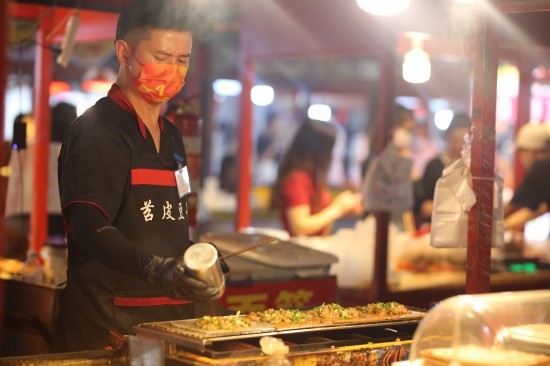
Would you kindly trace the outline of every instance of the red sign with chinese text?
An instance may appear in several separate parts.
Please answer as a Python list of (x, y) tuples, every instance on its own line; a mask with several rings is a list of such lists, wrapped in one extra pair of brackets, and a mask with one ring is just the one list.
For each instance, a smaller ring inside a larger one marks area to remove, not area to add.
[(337, 297), (337, 290), (336, 277), (332, 276), (327, 277), (300, 279), (294, 279), (282, 281), (270, 281), (241, 284), (227, 284), (225, 292), (219, 303), (224, 307), (230, 310), (245, 313), (253, 311), (262, 311), (271, 308), (277, 309), (280, 308), (291, 309), (317, 306), (322, 304), (335, 302)]

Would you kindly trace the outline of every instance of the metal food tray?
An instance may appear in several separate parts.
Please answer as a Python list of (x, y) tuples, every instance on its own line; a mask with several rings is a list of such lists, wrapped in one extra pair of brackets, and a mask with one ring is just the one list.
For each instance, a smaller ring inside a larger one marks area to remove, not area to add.
[(340, 320), (335, 322), (323, 324), (317, 323), (286, 326), (282, 329), (267, 323), (254, 322), (250, 328), (243, 328), (236, 330), (218, 330), (208, 331), (197, 328), (194, 324), (197, 319), (145, 323), (139, 324), (136, 328), (137, 335), (151, 338), (160, 339), (193, 350), (203, 352), (207, 345), (211, 345), (216, 342), (247, 339), (263, 336), (277, 336), (296, 333), (308, 333), (320, 331), (364, 328), (417, 323), (426, 313), (411, 310), (409, 314), (392, 316), (388, 316), (384, 318), (377, 317), (348, 320)]
[[(331, 254), (310, 248), (288, 241), (281, 239), (273, 243), (239, 254), (239, 257), (245, 259), (279, 268), (304, 268), (329, 266), (338, 261), (337, 257)], [(253, 244), (269, 238), (271, 236), (256, 233), (252, 234), (235, 232), (227, 233), (208, 233), (202, 236), (201, 240), (215, 243), (218, 248), (224, 255), (247, 247)]]
[[(304, 278), (324, 276), (329, 275), (331, 265), (338, 262), (338, 258), (331, 254), (313, 249), (290, 241), (280, 240), (273, 243), (247, 251), (226, 260), (232, 270), (226, 276), (226, 281), (261, 280), (269, 280), (274, 279), (285, 280), (295, 278)], [(271, 237), (265, 234), (255, 233), (228, 232), (224, 233), (208, 233), (201, 236), (200, 241), (214, 243), (223, 256), (236, 251)]]

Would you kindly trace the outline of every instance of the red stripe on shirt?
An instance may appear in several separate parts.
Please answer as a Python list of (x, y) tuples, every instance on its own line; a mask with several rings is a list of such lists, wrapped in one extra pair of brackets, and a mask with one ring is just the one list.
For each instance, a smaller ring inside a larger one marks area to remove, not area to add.
[(147, 297), (143, 298), (125, 297), (114, 297), (114, 305), (122, 307), (131, 307), (154, 306), (177, 305), (183, 305), (191, 303), (191, 301), (185, 300), (176, 300), (169, 297)]
[(161, 186), (165, 186), (176, 187), (176, 182), (175, 175), (174, 171), (166, 170), (150, 169), (146, 169), (141, 168), (137, 169), (131, 169), (131, 185), (146, 185)]

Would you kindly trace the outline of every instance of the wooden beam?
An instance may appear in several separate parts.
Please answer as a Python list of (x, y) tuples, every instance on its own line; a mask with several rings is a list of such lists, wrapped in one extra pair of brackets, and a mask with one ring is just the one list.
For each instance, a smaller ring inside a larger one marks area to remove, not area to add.
[[(429, 34), (427, 39), (422, 42), (422, 49), (428, 53), (432, 59), (443, 58), (451, 58), (459, 60), (470, 60), (473, 53), (472, 47), (473, 47), (472, 41), (468, 39), (450, 38)], [(405, 33), (401, 33), (397, 35), (396, 48), (396, 52), (399, 54), (404, 54), (412, 49), (413, 45), (413, 40)]]
[[(66, 22), (73, 9), (61, 7), (47, 7), (42, 5), (32, 4), (23, 4), (8, 2), (8, 13), (10, 18), (16, 18), (37, 21), (44, 18), (51, 18), (54, 25), (52, 33), (47, 36), (51, 44), (58, 44), (62, 42), (66, 29)], [(85, 42), (106, 40), (110, 40), (114, 39), (118, 17), (118, 14), (107, 12), (88, 10), (79, 10), (80, 22), (75, 38), (75, 42)]]
[(24, 4), (29, 4), (40, 5), (50, 7), (54, 6), (59, 7), (74, 8), (94, 10), (119, 13), (121, 9), (133, 0), (93, 0), (89, 1), (85, 0), (12, 0), (13, 3)]
[(518, 13), (537, 12), (541, 12), (550, 11), (550, 0), (502, 0), (496, 2), (496, 5), (499, 10), (505, 13)]
[[(380, 58), (381, 68), (381, 73), (379, 95), (377, 110), (375, 146), (377, 154), (380, 154), (386, 147), (392, 133), (394, 114), (395, 86), (395, 53), (391, 50), (382, 54)], [(386, 212), (375, 212), (376, 224), (374, 256), (374, 264), (372, 284), (367, 293), (366, 301), (372, 299), (378, 300), (385, 297), (388, 291), (387, 272), (390, 213)], [(364, 243), (357, 243), (363, 245), (367, 245)]]
[(498, 32), (495, 24), (491, 21), (486, 13), (479, 12), (478, 27), (474, 41), (477, 50), (474, 60), (474, 72), (472, 108), (472, 124), (471, 167), (472, 183), (477, 202), (472, 208), (469, 215), (466, 280), (466, 293), (472, 294), (490, 292), (491, 255), (494, 181), (496, 93), (498, 58), (499, 51)]

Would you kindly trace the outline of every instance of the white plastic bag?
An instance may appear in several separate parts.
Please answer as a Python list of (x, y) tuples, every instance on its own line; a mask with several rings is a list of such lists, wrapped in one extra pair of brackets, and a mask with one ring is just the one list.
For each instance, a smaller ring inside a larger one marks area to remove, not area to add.
[(476, 202), (476, 198), (471, 186), (471, 180), (469, 168), (461, 158), (448, 166), (443, 172), (442, 177), (438, 179), (435, 189), (432, 212), (431, 235), (430, 245), (434, 247), (445, 248), (458, 248), (467, 247), (468, 225), (469, 212), (471, 208)]
[[(469, 212), (471, 208), (477, 201), (475, 194), (472, 188), (472, 178), (470, 170), (471, 152), (471, 141), (466, 137), (461, 159), (455, 161), (445, 168), (441, 177), (436, 184), (433, 203), (430, 246), (441, 248), (466, 248), (468, 241), (468, 228)], [(495, 172), (494, 177), (493, 211), (492, 228), (492, 247), (499, 247), (503, 245), (503, 200), (502, 196), (503, 184), (502, 178)]]
[(353, 228), (342, 228), (338, 230), (332, 235), (307, 237), (303, 236), (290, 238), (293, 242), (314, 249), (332, 254), (338, 257), (338, 262), (331, 265), (330, 274), (337, 276), (337, 284), (338, 288), (356, 289), (364, 289), (370, 287), (372, 282), (374, 263), (374, 245), (376, 229), (376, 220), (371, 214), (367, 218), (357, 221)]

